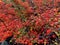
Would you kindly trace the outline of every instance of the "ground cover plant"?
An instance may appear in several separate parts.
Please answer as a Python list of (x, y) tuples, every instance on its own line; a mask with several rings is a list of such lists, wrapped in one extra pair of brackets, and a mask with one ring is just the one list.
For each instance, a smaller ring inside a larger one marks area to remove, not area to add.
[(3, 44), (10, 45), (60, 45), (60, 0), (4, 0), (0, 1), (0, 42), (2, 42), (1, 45), (5, 45)]

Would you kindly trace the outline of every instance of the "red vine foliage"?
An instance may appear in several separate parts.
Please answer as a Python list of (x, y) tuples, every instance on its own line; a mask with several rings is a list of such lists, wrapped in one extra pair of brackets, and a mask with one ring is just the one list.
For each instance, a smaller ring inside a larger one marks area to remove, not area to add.
[[(6, 4), (2, 2), (1, 4), (0, 2), (0, 17), (1, 23), (0, 21), (1, 25), (0, 23), (1, 27), (1, 32), (0, 30), (1, 34), (0, 33), (1, 38), (0, 39), (1, 41), (4, 40), (13, 35), (13, 39), (14, 39), (16, 43), (22, 43), (24, 45), (24, 44), (27, 45), (32, 45), (36, 43), (38, 44), (36, 45), (40, 45), (47, 44), (48, 45), (52, 43), (55, 44), (54, 41), (55, 43), (55, 39), (58, 43), (59, 45), (59, 39), (60, 41), (59, 36), (60, 35), (56, 34), (60, 32), (59, 29), (60, 31), (60, 8), (59, 4), (60, 6), (60, 1), (58, 0), (53, 0), (55, 1), (51, 0), (24, 0), (26, 1), (18, 0), (14, 0), (14, 2), (18, 5), (20, 5), (19, 10), (20, 15), (18, 17), (17, 15), (14, 8), (11, 8), (13, 7), (9, 4)], [(22, 10), (21, 8), (22, 6)]]
[(11, 4), (5, 4), (4, 2), (0, 2), (0, 41), (4, 41), (5, 40), (9, 37), (13, 35), (13, 32), (19, 31), (17, 30), (20, 29), (22, 26), (21, 19), (20, 21), (18, 15), (17, 17), (14, 7), (13, 9)]

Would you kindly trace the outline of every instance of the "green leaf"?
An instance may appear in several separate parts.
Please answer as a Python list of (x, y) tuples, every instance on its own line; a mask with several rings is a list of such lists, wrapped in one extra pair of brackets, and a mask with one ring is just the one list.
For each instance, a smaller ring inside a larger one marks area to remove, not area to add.
[(1, 0), (4, 1), (6, 3), (11, 3), (11, 0)]
[(25, 2), (25, 0), (21, 0), (24, 2)]

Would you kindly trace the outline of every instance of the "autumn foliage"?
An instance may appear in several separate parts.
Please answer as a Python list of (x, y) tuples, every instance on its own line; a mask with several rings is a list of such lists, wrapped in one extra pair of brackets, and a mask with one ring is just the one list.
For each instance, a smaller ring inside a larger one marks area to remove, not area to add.
[[(13, 42), (14, 40), (14, 44), (18, 45), (18, 42), (20, 45), (20, 43), (24, 45), (24, 44), (27, 45), (36, 45), (34, 44), (41, 45), (48, 45), (53, 44), (51, 45), (56, 44), (58, 45), (60, 42), (59, 43), (60, 39), (60, 1), (58, 0), (53, 0), (55, 1), (51, 0), (14, 0), (15, 5), (12, 4), (14, 3), (8, 4), (7, 4), (3, 2), (0, 3), (0, 41), (3, 41), (12, 36), (12, 39), (9, 41)], [(18, 5), (20, 6), (17, 6)]]

